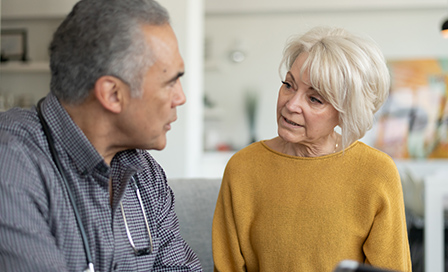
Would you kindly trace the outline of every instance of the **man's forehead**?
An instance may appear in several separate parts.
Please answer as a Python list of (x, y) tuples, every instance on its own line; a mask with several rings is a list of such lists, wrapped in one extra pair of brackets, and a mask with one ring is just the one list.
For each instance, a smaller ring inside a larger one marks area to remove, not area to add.
[(147, 43), (151, 50), (154, 63), (153, 64), (153, 69), (157, 68), (159, 70), (158, 73), (166, 74), (168, 76), (175, 76), (178, 72), (183, 72), (184, 66), (183, 60), (179, 52), (177, 41), (176, 37), (170, 25), (166, 24), (161, 26), (147, 26), (143, 28), (146, 37)]
[(177, 39), (174, 32), (169, 24), (168, 24), (158, 26), (156, 25), (150, 25), (142, 26), (148, 42), (152, 47), (158, 47), (153, 49), (159, 49), (161, 50), (166, 49), (170, 49), (171, 46), (177, 49)]

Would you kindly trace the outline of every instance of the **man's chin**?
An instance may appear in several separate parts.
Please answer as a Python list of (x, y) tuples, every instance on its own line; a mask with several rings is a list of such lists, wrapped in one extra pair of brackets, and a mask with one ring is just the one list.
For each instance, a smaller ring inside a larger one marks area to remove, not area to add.
[(150, 148), (150, 150), (155, 150), (160, 151), (164, 149), (166, 145), (162, 146), (164, 147), (158, 147)]
[(160, 151), (164, 149), (165, 149), (167, 142), (165, 137), (164, 139), (159, 141), (155, 143), (152, 143), (147, 149), (151, 150), (155, 150)]

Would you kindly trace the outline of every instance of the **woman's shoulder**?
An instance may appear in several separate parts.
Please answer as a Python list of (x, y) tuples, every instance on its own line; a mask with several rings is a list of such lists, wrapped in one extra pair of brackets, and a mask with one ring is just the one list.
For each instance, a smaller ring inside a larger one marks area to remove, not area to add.
[(241, 168), (254, 167), (257, 165), (260, 165), (267, 161), (273, 159), (269, 156), (270, 152), (266, 148), (262, 141), (258, 141), (260, 142), (255, 142), (245, 147), (238, 151), (234, 154), (232, 156), (227, 163), (227, 168), (237, 169)]
[(400, 181), (399, 173), (396, 165), (393, 159), (386, 153), (359, 141), (354, 149), (353, 147), (354, 156), (350, 156), (351, 161), (361, 173), (366, 176), (370, 177), (375, 180), (376, 186), (384, 187), (395, 186), (399, 185)]
[(362, 142), (358, 141), (355, 145), (354, 144), (350, 150), (354, 153), (354, 154), (357, 159), (370, 161), (373, 162), (379, 162), (384, 163), (391, 164), (395, 165), (393, 159), (386, 153)]
[(250, 157), (255, 156), (253, 155), (258, 154), (264, 150), (263, 145), (261, 141), (257, 142), (252, 143), (245, 147), (237, 151), (232, 157), (232, 159), (245, 158), (249, 156)]

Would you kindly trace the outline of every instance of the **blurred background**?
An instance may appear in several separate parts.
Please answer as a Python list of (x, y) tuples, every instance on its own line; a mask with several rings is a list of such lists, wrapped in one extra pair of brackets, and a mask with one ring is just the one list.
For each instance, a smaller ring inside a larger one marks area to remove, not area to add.
[[(398, 160), (409, 159), (443, 158), (448, 157), (446, 147), (446, 73), (448, 54), (448, 40), (441, 35), (441, 26), (448, 17), (448, 3), (444, 0), (386, 0), (364, 1), (342, 0), (289, 1), (249, 0), (160, 0), (161, 4), (168, 8), (187, 68), (183, 84), (188, 99), (187, 104), (179, 108), (179, 118), (168, 135), (168, 147), (162, 152), (151, 151), (166, 170), (169, 177), (221, 177), (227, 161), (234, 152), (257, 140), (276, 137), (275, 105), (281, 78), (278, 69), (285, 43), (291, 36), (302, 34), (312, 27), (320, 25), (340, 26), (362, 35), (368, 35), (378, 43), (390, 64), (394, 84), (392, 90), (394, 96), (378, 115), (377, 125), (362, 140), (385, 151)], [(76, 1), (72, 0), (1, 0), (2, 61), (0, 68), (0, 111), (13, 106), (29, 107), (48, 92), (49, 76), (47, 48), (53, 32)]]

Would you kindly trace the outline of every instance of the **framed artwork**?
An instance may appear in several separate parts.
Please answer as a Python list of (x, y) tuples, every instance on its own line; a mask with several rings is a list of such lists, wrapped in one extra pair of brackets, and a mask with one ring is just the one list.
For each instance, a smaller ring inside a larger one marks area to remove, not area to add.
[(21, 61), (27, 61), (28, 57), (27, 56), (27, 29), (1, 29), (1, 44), (0, 48), (1, 52), (1, 62), (16, 60)]
[(448, 59), (417, 59), (413, 60), (389, 60), (388, 64), (391, 74), (391, 91), (388, 99), (383, 107), (377, 115), (377, 132), (374, 146), (387, 153), (394, 158), (448, 158)]

